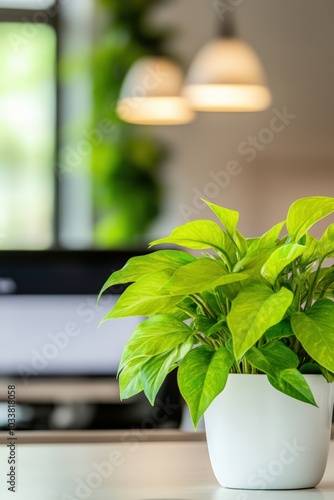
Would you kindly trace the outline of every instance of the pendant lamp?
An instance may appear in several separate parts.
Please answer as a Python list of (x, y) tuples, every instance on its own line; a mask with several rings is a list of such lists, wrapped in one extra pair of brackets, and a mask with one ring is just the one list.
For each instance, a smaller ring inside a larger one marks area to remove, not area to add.
[(188, 123), (194, 119), (194, 113), (185, 97), (181, 95), (184, 81), (184, 76), (182, 71), (177, 64), (164, 57), (160, 57), (147, 56), (139, 59), (132, 65), (125, 78), (117, 105), (117, 114), (125, 121), (131, 123), (145, 125), (175, 125)]
[(271, 94), (267, 86), (265, 74), (261, 62), (252, 48), (236, 36), (232, 17), (226, 15), (222, 27), (222, 31), (219, 37), (207, 43), (196, 56), (190, 66), (186, 79), (183, 94), (190, 102), (192, 108), (198, 111), (221, 112), (233, 112), (260, 111), (265, 109), (271, 104)]

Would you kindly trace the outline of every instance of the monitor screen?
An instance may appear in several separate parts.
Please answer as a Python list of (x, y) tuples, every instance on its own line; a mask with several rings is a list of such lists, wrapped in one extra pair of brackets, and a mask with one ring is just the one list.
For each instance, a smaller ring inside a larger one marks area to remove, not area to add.
[(0, 376), (18, 376), (31, 381), (31, 377), (106, 376), (116, 375), (124, 344), (142, 318), (131, 317), (109, 320), (99, 326), (102, 319), (116, 302), (120, 295), (124, 290), (124, 285), (116, 285), (103, 294), (98, 304), (96, 302), (101, 287), (113, 272), (123, 267), (131, 257), (138, 255), (138, 252), (122, 251), (70, 251), (54, 250), (50, 251), (0, 251)]
[(116, 375), (123, 347), (141, 318), (132, 317), (108, 320), (99, 326), (102, 319), (116, 302), (118, 295), (105, 294), (96, 305), (96, 295), (14, 295), (0, 296), (0, 327), (1, 331), (0, 368), (0, 375), (18, 376), (24, 380), (40, 376), (73, 376)]

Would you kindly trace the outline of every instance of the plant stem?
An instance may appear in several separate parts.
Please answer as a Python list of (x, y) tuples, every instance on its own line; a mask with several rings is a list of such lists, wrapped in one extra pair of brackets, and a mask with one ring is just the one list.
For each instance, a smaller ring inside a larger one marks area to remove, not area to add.
[(299, 340), (296, 338), (294, 342), (293, 349), (294, 352), (298, 355), (299, 355), (299, 350), (301, 345)]
[(217, 300), (217, 302), (220, 307), (221, 311), (224, 315), (225, 316), (227, 315), (230, 309), (230, 307), (229, 300), (223, 295), (220, 285), (219, 287), (218, 285), (216, 294), (218, 295)]
[(214, 246), (211, 247), (218, 253), (218, 254), (226, 266), (229, 272), (232, 272), (233, 266), (231, 262), (227, 253), (221, 248)]
[(309, 292), (307, 300), (305, 305), (305, 309), (308, 309), (311, 305), (313, 301), (314, 291), (315, 291), (322, 264), (324, 259), (320, 260), (319, 261), (318, 267), (312, 284), (312, 286), (310, 292)]
[(329, 289), (331, 285), (330, 283), (326, 286), (325, 286), (319, 296), (319, 299), (323, 298), (325, 295), (328, 289)]
[(242, 372), (240, 368), (240, 366), (238, 362), (236, 362), (235, 365), (236, 369), (236, 373), (241, 374), (242, 374)]
[(216, 315), (214, 311), (211, 308), (208, 303), (203, 300), (201, 296), (197, 294), (192, 294), (194, 295), (191, 295), (192, 300), (199, 306), (204, 314), (206, 313), (213, 318), (216, 319)]
[(182, 311), (190, 317), (194, 319), (198, 318), (196, 317), (198, 316), (187, 309), (182, 307), (182, 306), (177, 305), (176, 307)]
[(212, 341), (205, 337), (197, 333), (193, 335), (200, 343), (204, 344), (209, 347), (214, 348), (216, 348)]
[(252, 373), (252, 367), (249, 363), (245, 357), (242, 361), (243, 369), (243, 373), (248, 374)]

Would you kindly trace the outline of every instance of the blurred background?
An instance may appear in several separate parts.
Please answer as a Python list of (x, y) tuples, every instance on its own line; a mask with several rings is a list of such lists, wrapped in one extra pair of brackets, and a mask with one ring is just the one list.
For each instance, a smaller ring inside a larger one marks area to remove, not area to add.
[[(1, 251), (0, 312), (12, 310), (0, 332), (0, 350), (5, 354), (7, 365), (0, 359), (2, 387), (6, 386), (8, 377), (20, 377), (15, 345), (25, 333), (28, 342), (22, 354), (30, 364), (33, 349), (41, 353), (52, 333), (77, 317), (77, 308), (89, 297), (95, 297), (109, 273), (123, 265), (127, 257), (145, 250), (149, 241), (168, 234), (173, 227), (193, 219), (210, 217), (200, 198), (241, 211), (240, 229), (247, 236), (256, 236), (285, 217), (287, 208), (296, 198), (311, 195), (334, 196), (334, 101), (333, 97), (334, 65), (333, 1), (327, 0), (229, 0), (126, 0), (0, 0), (0, 247)], [(163, 55), (176, 60), (186, 73), (194, 57), (205, 43), (219, 34), (226, 19), (232, 16), (238, 36), (254, 49), (264, 68), (272, 100), (267, 109), (257, 112), (198, 112), (192, 122), (184, 125), (141, 126), (124, 123), (115, 112), (123, 81), (131, 65), (142, 56)], [(35, 418), (25, 416), (26, 427), (59, 428), (93, 426), (92, 403), (96, 414), (104, 403), (101, 419), (93, 423), (97, 427), (140, 425), (146, 413), (158, 425), (147, 407), (133, 419), (124, 416), (112, 418), (120, 410), (117, 395), (109, 393), (109, 379), (115, 376), (115, 367), (98, 372), (101, 353), (93, 353), (95, 365), (70, 374), (62, 355), (56, 358), (57, 368), (42, 370), (35, 379), (66, 376), (63, 391), (69, 390), (69, 380), (91, 382), (93, 377), (100, 377), (93, 392), (107, 381), (105, 400), (92, 402), (83, 397), (74, 403), (71, 395), (39, 404), (44, 416), (36, 418), (36, 408), (29, 403), (26, 384), (21, 388), (26, 410)], [(68, 295), (79, 297), (60, 324), (51, 323), (37, 338), (33, 322), (40, 324), (41, 299), (45, 295), (66, 297), (53, 308), (55, 318), (68, 302)], [(27, 284), (27, 272), (33, 270), (31, 282), (38, 276), (44, 283), (59, 262), (68, 273), (60, 285), (46, 289), (42, 285), (32, 291)], [(4, 301), (35, 296), (29, 311), (36, 310), (35, 315), (23, 326), (13, 326), (13, 319), (22, 309), (22, 303)], [(179, 426), (181, 415), (178, 406), (175, 418), (162, 419), (159, 425)], [(91, 285), (68, 290), (70, 279)], [(86, 337), (96, 335), (97, 317)], [(175, 384), (172, 380), (165, 396), (174, 393)], [(88, 416), (80, 424), (78, 414), (84, 415), (83, 404)], [(100, 349), (114, 349), (112, 342)], [(87, 352), (88, 344), (82, 341), (81, 348)], [(104, 255), (96, 271), (99, 255)]]

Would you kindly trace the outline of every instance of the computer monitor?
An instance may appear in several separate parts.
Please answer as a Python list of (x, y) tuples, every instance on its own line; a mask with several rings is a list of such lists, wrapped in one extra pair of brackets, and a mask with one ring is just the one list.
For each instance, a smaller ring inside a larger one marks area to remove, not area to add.
[(138, 323), (143, 318), (133, 317), (109, 320), (99, 326), (102, 319), (116, 302), (124, 287), (115, 287), (107, 291), (101, 298), (100, 303), (96, 302), (99, 291), (106, 280), (113, 271), (121, 268), (131, 256), (131, 252), (61, 251), (48, 252), (0, 252), (0, 376), (16, 376), (27, 382), (33, 377), (50, 376), (111, 376), (116, 375), (123, 347)]
[(160, 391), (153, 409), (143, 394), (124, 402), (120, 401), (118, 382), (116, 378), (119, 363), (124, 346), (143, 317), (131, 317), (109, 320), (99, 326), (102, 319), (116, 302), (126, 285), (113, 286), (106, 291), (97, 305), (96, 300), (103, 285), (112, 272), (122, 268), (131, 257), (149, 252), (147, 251), (76, 251), (52, 250), (48, 251), (0, 251), (0, 428), (5, 424), (7, 416), (5, 404), (8, 384), (16, 384), (18, 405), (17, 412), (19, 429), (91, 429), (140, 428), (144, 425), (157, 426), (178, 426), (181, 418), (181, 406), (174, 371)]
[(12, 295), (0, 297), (0, 322), (2, 347), (0, 351), (0, 376), (8, 375), (21, 377), (24, 382), (28, 382), (32, 377), (45, 376), (114, 376), (117, 372), (118, 366), (124, 345), (138, 324), (138, 319), (133, 317), (109, 320), (99, 325), (105, 315), (116, 302), (118, 295), (105, 294), (96, 305), (96, 294), (84, 295)]

